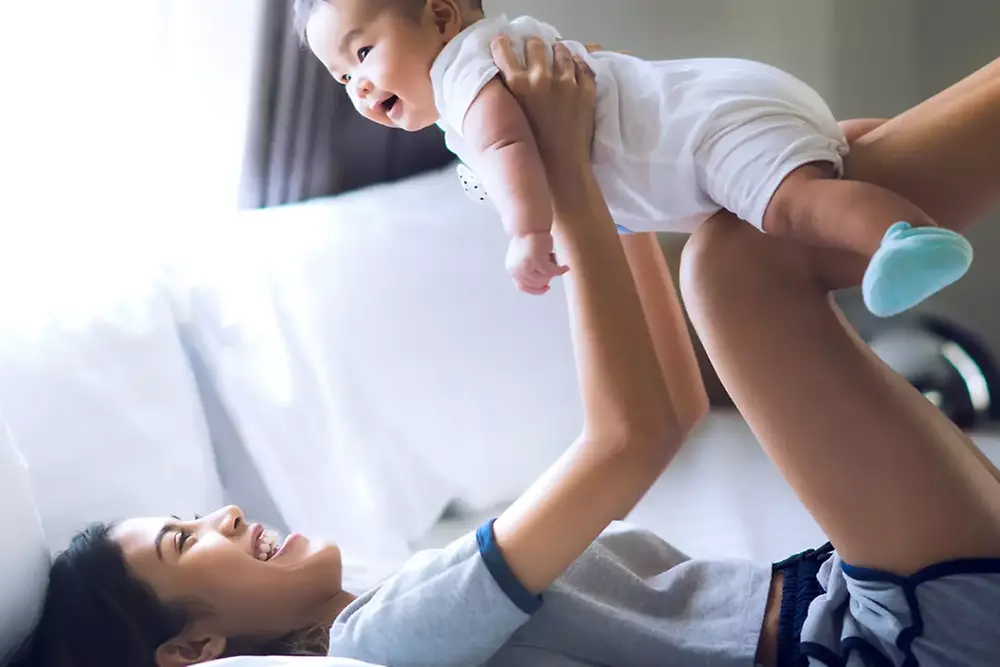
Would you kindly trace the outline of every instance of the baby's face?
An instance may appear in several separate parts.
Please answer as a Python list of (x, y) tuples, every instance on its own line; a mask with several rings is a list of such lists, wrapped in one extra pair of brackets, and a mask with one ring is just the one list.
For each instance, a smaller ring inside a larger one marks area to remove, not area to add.
[(369, 119), (386, 126), (416, 131), (432, 125), (438, 118), (430, 76), (431, 66), (450, 36), (443, 32), (429, 2), (426, 10), (418, 16), (410, 17), (384, 7), (373, 10), (371, 0), (334, 0), (320, 4), (308, 21), (306, 37), (310, 48), (335, 79), (346, 85), (349, 94), (358, 112)]

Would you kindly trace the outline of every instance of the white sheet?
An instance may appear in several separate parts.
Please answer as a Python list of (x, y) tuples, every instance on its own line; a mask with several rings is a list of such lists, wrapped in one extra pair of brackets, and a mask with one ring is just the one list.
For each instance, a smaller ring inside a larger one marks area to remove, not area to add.
[(24, 642), (41, 613), (50, 562), (44, 539), (41, 522), (33, 497), (28, 470), (23, 458), (17, 450), (4, 421), (0, 413), (0, 522), (9, 537), (0, 553), (0, 626), (0, 665), (5, 664), (8, 659)]

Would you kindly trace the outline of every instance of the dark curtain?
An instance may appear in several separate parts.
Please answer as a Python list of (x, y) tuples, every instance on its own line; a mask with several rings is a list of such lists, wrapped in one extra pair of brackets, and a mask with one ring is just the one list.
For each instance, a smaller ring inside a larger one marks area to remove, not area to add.
[(334, 81), (317, 60), (300, 42), (292, 27), (292, 0), (267, 0), (262, 19), (240, 194), (240, 208), (263, 208), (336, 194), (368, 185), (399, 179), (441, 167), (453, 161), (454, 157), (445, 147), (442, 133), (435, 127), (416, 133), (388, 129), (366, 120), (355, 112), (343, 86)]

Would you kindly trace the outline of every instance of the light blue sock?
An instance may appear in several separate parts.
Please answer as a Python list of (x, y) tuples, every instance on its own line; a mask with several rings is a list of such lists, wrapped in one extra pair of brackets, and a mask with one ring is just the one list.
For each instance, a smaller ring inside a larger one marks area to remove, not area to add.
[(952, 231), (936, 227), (913, 227), (905, 222), (897, 222), (886, 232), (879, 249), (872, 258), (863, 279), (862, 290), (865, 305), (875, 316), (888, 317), (906, 311), (961, 278), (970, 267), (973, 257), (972, 247), (963, 236)]

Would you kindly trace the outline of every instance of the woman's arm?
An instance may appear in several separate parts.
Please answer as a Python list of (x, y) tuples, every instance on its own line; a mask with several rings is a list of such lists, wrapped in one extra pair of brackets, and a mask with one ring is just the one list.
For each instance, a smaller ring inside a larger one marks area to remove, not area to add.
[[(681, 302), (657, 236), (653, 233), (624, 235), (620, 237), (651, 335), (660, 369), (667, 387), (672, 405), (682, 431), (689, 432), (694, 429), (709, 412), (709, 399)], [(605, 51), (604, 46), (589, 42), (585, 48), (590, 53)], [(883, 121), (850, 121), (854, 123), (865, 123), (864, 128), (871, 129)], [(861, 125), (851, 125), (851, 130), (860, 136)]]
[(680, 428), (686, 433), (694, 429), (709, 412), (709, 399), (679, 295), (656, 233), (622, 235), (621, 241), (640, 299), (660, 367)]
[(585, 416), (582, 434), (565, 455), (494, 523), (496, 540), (512, 573), (532, 593), (542, 592), (569, 566), (614, 519), (627, 515), (656, 479), (679, 448), (684, 437), (657, 362), (655, 351), (630, 270), (603, 197), (589, 167), (589, 140), (593, 125), (594, 93), (592, 75), (576, 76), (577, 68), (565, 47), (557, 46), (553, 66), (550, 70), (544, 44), (530, 40), (526, 52), (527, 67), (521, 67), (504, 39), (495, 52), (498, 65), (532, 123), (547, 170), (554, 201), (555, 225), (562, 260), (571, 268), (566, 281), (572, 333)]

